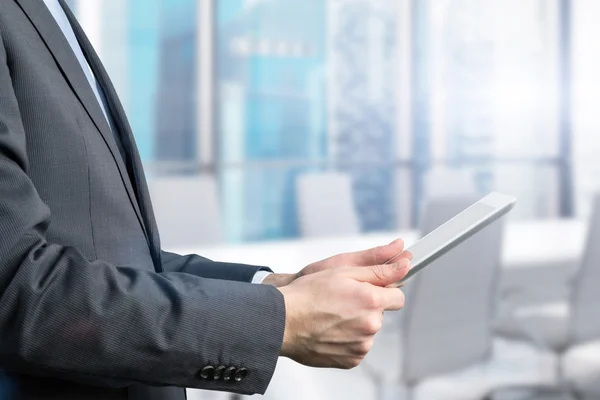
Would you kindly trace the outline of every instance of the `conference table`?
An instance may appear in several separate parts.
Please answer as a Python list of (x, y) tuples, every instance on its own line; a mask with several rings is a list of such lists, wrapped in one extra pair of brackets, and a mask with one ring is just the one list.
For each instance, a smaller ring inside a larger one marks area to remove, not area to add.
[[(515, 293), (521, 294), (519, 302), (523, 303), (564, 299), (568, 291), (568, 283), (575, 274), (580, 263), (585, 246), (588, 225), (580, 220), (554, 219), (553, 220), (509, 221), (505, 225), (501, 265), (502, 269), (500, 287), (500, 296), (508, 297)], [(420, 235), (417, 230), (402, 230), (394, 232), (380, 232), (341, 237), (307, 238), (237, 244), (224, 244), (186, 248), (173, 248), (168, 250), (183, 254), (198, 254), (217, 261), (235, 262), (268, 266), (279, 273), (294, 273), (311, 263), (336, 254), (360, 250), (386, 244), (397, 238), (402, 238), (408, 247), (419, 239)], [(314, 380), (314, 376), (301, 378), (310, 371), (285, 359), (282, 359), (272, 385), (277, 385), (277, 381), (286, 380), (285, 375), (294, 374), (298, 380), (307, 379)], [(190, 400), (227, 399), (229, 395), (200, 391), (188, 390)], [(347, 375), (342, 375), (345, 371), (320, 371), (318, 376), (323, 377), (322, 386), (335, 381), (342, 382)], [(358, 383), (356, 387), (346, 388), (350, 394), (363, 389)], [(369, 397), (367, 392), (360, 395)]]
[[(535, 293), (561, 289), (574, 274), (580, 262), (584, 247), (588, 224), (578, 220), (564, 219), (549, 219), (551, 220), (510, 221), (505, 224), (505, 230), (501, 263), (502, 267), (501, 290), (505, 292), (525, 289), (529, 292)], [(257, 265), (265, 265), (280, 273), (294, 273), (310, 263), (340, 253), (360, 250), (386, 244), (397, 238), (403, 238), (407, 248), (421, 237), (417, 230), (401, 230), (393, 232), (380, 232), (349, 236), (306, 238), (237, 244), (223, 244), (190, 248), (174, 248), (169, 250), (182, 254), (199, 254), (216, 261), (236, 262)], [(556, 292), (556, 297), (565, 294)]]

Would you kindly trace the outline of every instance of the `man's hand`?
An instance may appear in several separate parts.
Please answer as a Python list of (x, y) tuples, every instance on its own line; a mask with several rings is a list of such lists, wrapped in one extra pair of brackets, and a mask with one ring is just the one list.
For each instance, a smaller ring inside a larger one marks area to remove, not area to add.
[(262, 284), (270, 285), (274, 286), (278, 288), (285, 286), (293, 282), (296, 278), (296, 274), (287, 274), (275, 273), (266, 276), (262, 282)]
[(401, 309), (404, 305), (404, 295), (400, 289), (386, 287), (402, 279), (409, 272), (409, 260), (403, 258), (393, 264), (367, 267), (341, 267), (310, 274), (299, 278), (290, 284), (279, 289), (284, 296), (286, 307), (286, 324), (281, 354), (303, 364), (310, 366), (349, 369), (357, 366), (371, 349), (374, 336), (381, 328), (383, 321), (383, 311)]
[[(397, 239), (389, 244), (361, 251), (341, 254), (314, 263), (309, 265), (296, 274), (297, 278), (314, 273), (338, 267), (360, 267), (378, 265), (384, 264), (393, 257), (401, 253), (404, 249), (404, 243), (402, 239)], [(404, 258), (412, 259), (412, 255), (407, 251), (397, 259)]]
[[(404, 251), (404, 243), (402, 239), (398, 239), (387, 245), (380, 246), (366, 250), (355, 252), (341, 254), (310, 264), (296, 274), (272, 274), (266, 277), (262, 284), (269, 284), (277, 287), (281, 287), (289, 284), (298, 278), (315, 273), (335, 268), (344, 267), (360, 267), (384, 264), (393, 257)], [(399, 261), (401, 258), (412, 259), (412, 254), (407, 251), (400, 255), (396, 261)]]

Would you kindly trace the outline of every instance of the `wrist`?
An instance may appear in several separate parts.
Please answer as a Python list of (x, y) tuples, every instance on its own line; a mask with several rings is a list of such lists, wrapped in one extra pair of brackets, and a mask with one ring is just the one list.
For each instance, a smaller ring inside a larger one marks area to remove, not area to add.
[(278, 289), (283, 296), (284, 300), (286, 317), (285, 318), (285, 325), (282, 346), (280, 352), (280, 356), (290, 358), (292, 353), (291, 349), (293, 341), (293, 327), (292, 327), (294, 318), (293, 311), (291, 295), (289, 288), (284, 286)]
[(295, 280), (295, 274), (271, 274), (266, 276), (262, 282), (262, 284), (265, 284), (277, 287), (282, 287), (288, 285)]

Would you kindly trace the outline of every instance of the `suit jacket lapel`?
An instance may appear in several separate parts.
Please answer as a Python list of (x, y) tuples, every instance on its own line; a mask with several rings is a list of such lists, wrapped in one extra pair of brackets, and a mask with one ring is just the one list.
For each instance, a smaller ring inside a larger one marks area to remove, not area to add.
[[(110, 129), (94, 94), (85, 76), (77, 59), (73, 53), (69, 44), (53, 17), (42, 2), (34, 0), (16, 0), (30, 20), (55, 59), (59, 67), (82, 104), (99, 130), (104, 133), (110, 133)], [(114, 139), (112, 141), (115, 147)]]
[(59, 0), (73, 28), (82, 49), (97, 79), (105, 93), (109, 109), (120, 135), (123, 146), (129, 158), (130, 174), (138, 200), (144, 225), (151, 247), (156, 268), (161, 271), (160, 246), (158, 231), (152, 208), (148, 189), (141, 160), (133, 134), (124, 110), (113, 85), (96, 52), (75, 17), (66, 5), (63, 0)]
[[(136, 193), (132, 185), (131, 179), (139, 180), (139, 178), (130, 177), (125, 162), (122, 157), (110, 127), (83, 71), (69, 44), (60, 28), (47, 8), (39, 0), (16, 0), (38, 32), (55, 59), (59, 67), (88, 114), (104, 139), (118, 167), (123, 182), (134, 210), (152, 248), (156, 239), (151, 239), (146, 228)], [(70, 21), (87, 58), (93, 61), (89, 63), (98, 79), (99, 68), (104, 75), (102, 79), (106, 87), (106, 81), (110, 82), (96, 54), (90, 54), (91, 45), (69, 9), (61, 2)], [(119, 130), (124, 133), (122, 120), (125, 112), (115, 112), (112, 108), (115, 102), (116, 94), (111, 86), (112, 91), (105, 93), (108, 101), (112, 104), (111, 111)], [(125, 151), (130, 151), (132, 146), (127, 146)], [(82, 40), (87, 44), (87, 49), (83, 45)], [(130, 128), (129, 131), (126, 136), (131, 134)]]

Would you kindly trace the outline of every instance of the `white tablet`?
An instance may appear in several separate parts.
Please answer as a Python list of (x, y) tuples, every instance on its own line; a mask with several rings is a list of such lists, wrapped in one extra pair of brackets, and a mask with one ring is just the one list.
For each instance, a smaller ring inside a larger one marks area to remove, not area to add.
[[(482, 229), (509, 212), (514, 206), (517, 201), (514, 197), (500, 193), (493, 192), (471, 206), (415, 243), (406, 250), (413, 254), (413, 259), (411, 263), (411, 269), (404, 279), (398, 283), (401, 284), (440, 257)], [(393, 261), (398, 255), (390, 259), (387, 263)]]

